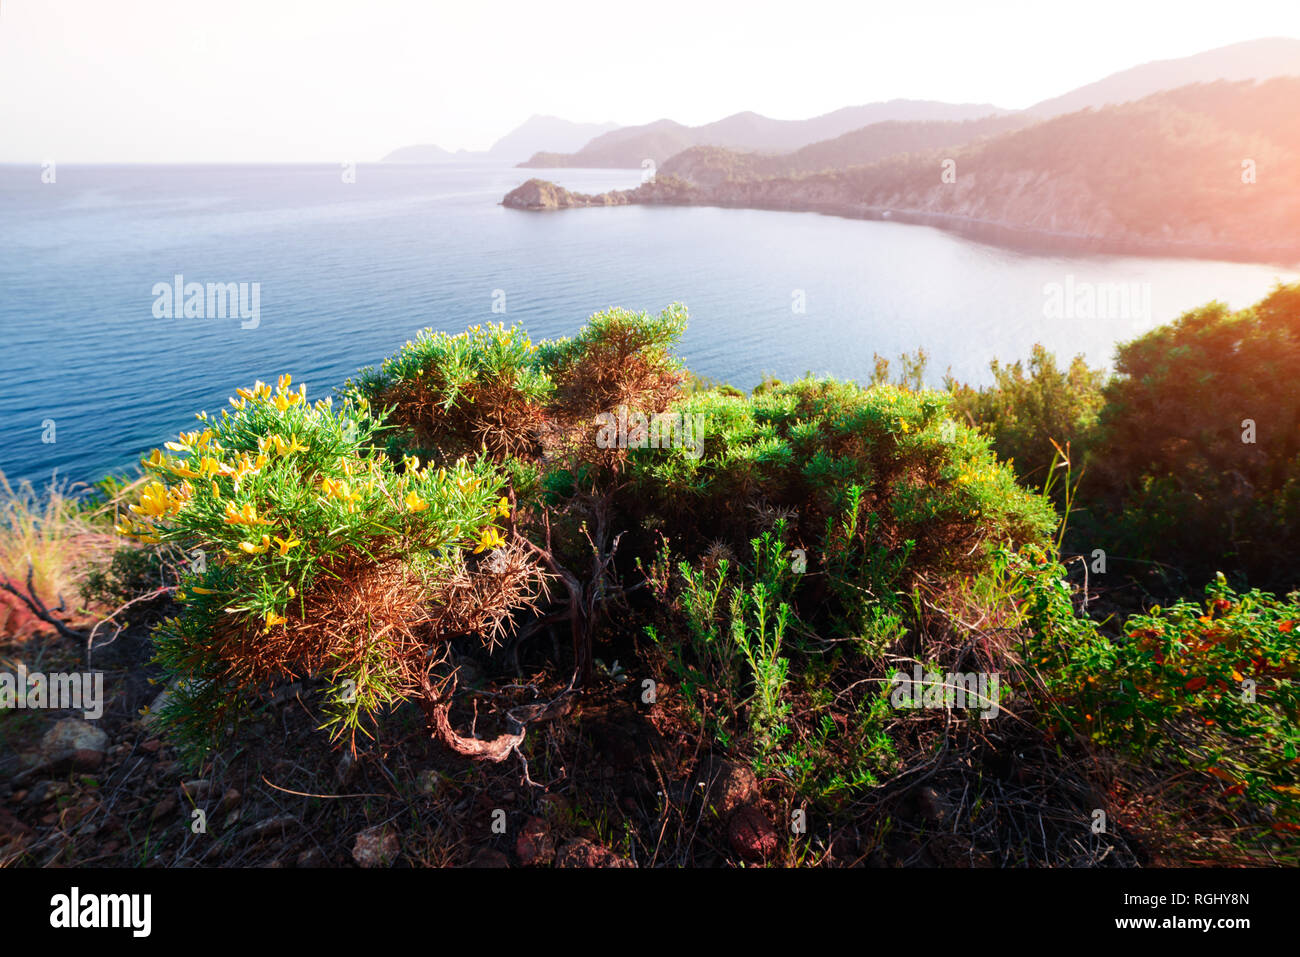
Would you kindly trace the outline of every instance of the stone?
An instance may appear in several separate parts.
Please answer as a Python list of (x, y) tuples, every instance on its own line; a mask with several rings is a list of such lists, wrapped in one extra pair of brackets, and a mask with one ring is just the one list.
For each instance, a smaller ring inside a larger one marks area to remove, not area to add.
[(51, 770), (69, 770), (86, 772), (97, 770), (103, 763), (110, 739), (106, 733), (85, 720), (76, 718), (66, 718), (56, 723), (43, 737), (40, 747), (40, 761), (45, 768)]
[(744, 860), (759, 864), (775, 855), (779, 847), (778, 835), (776, 829), (759, 808), (753, 805), (746, 805), (736, 810), (731, 817), (728, 827), (728, 837), (732, 850)]
[(714, 757), (705, 763), (700, 778), (705, 786), (705, 799), (707, 804), (715, 809), (722, 818), (727, 818), (742, 806), (756, 802), (759, 797), (758, 781), (753, 771), (743, 764)]
[(364, 868), (386, 867), (391, 865), (398, 855), (400, 847), (397, 835), (390, 829), (384, 826), (376, 826), (360, 832), (356, 836), (352, 855), (357, 864)]
[(516, 843), (515, 853), (520, 863), (525, 866), (550, 863), (556, 853), (548, 822), (541, 817), (529, 817), (520, 830)]

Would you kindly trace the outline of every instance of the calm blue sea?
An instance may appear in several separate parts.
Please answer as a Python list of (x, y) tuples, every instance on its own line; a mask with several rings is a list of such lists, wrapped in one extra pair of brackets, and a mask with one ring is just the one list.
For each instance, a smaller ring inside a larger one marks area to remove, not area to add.
[[(857, 379), (870, 375), (873, 354), (926, 348), (935, 384), (947, 369), (966, 381), (987, 382), (989, 360), (1025, 358), (1036, 341), (1066, 356), (1082, 351), (1093, 364), (1108, 364), (1115, 344), (1213, 298), (1244, 307), (1296, 272), (1271, 266), (1153, 258), (1038, 256), (975, 243), (928, 227), (840, 219), (813, 214), (704, 208), (606, 208), (535, 214), (503, 209), (498, 200), (529, 174), (509, 167), (360, 165), (352, 183), (332, 165), (58, 166), (50, 184), (36, 167), (0, 166), (0, 339), (4, 374), (0, 397), (0, 467), (10, 479), (89, 481), (133, 464), (140, 454), (193, 423), (194, 411), (220, 409), (235, 388), (290, 372), (317, 398), (340, 385), (357, 367), (379, 362), (425, 325), (449, 331), (492, 320), (519, 321), (536, 338), (572, 334), (592, 312), (614, 305), (657, 311), (676, 299), (687, 304), (693, 320), (680, 349), (691, 370), (748, 389), (767, 371), (785, 379), (809, 371)], [(245, 330), (237, 318), (156, 318), (154, 287), (180, 274), (187, 282), (260, 283), (260, 324)], [(1151, 306), (1125, 318), (1047, 318), (1046, 287), (1142, 283)], [(546, 171), (564, 186), (589, 192), (633, 186), (641, 171)]]

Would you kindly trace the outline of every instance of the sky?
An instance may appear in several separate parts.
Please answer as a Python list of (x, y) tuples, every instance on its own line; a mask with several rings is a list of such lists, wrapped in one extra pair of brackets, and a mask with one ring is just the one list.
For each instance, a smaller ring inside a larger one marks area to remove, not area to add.
[(1061, 0), (824, 0), (723, 2), (719, 0), (527, 0), (0, 0), (0, 162), (371, 161), (404, 144), (435, 143), (449, 149), (482, 149), (535, 113), (628, 125), (668, 117), (693, 126), (747, 109), (782, 119), (806, 118), (846, 106), (901, 97), (1024, 107), (1131, 66), (1266, 36), (1300, 37), (1300, 0), (1090, 0), (1078, 3)]

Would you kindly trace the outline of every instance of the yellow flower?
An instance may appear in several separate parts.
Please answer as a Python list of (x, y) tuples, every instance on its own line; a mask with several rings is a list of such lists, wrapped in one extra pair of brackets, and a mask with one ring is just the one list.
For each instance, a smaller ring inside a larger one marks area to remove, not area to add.
[(214, 479), (211, 483), (211, 490), (213, 497), (219, 500), (221, 497), (220, 489)]
[(267, 551), (270, 546), (270, 536), (267, 534), (263, 534), (260, 545), (247, 542), (241, 542), (238, 547), (246, 553), (252, 555), (261, 554)]
[(199, 477), (211, 478), (228, 471), (228, 467), (215, 458), (206, 455), (201, 458), (199, 469)]
[(178, 513), (184, 505), (192, 498), (193, 492), (193, 488), (187, 480), (179, 486), (173, 487), (169, 492), (168, 498), (169, 508), (169, 512), (173, 514)]
[(505, 542), (500, 530), (494, 526), (490, 526), (482, 530), (480, 539), (478, 544), (474, 550), (475, 555), (476, 554), (503, 546)]
[(158, 518), (167, 514), (171, 507), (166, 488), (159, 482), (152, 482), (143, 492), (140, 504), (130, 506), (131, 511), (152, 518)]
[(166, 448), (178, 452), (191, 452), (198, 441), (199, 433), (195, 432), (179, 434), (177, 442), (169, 442), (165, 443)]
[(292, 586), (288, 586), (288, 595), (291, 599), (296, 597), (296, 589)]
[(410, 472), (418, 471), (419, 467), (419, 460), (417, 456), (407, 456), (403, 458), (403, 464), (406, 470)]
[(195, 594), (208, 595), (216, 594), (215, 591), (196, 586), (190, 588)]
[(510, 503), (508, 498), (504, 496), (499, 499), (497, 506), (497, 512), (500, 516), (509, 518), (510, 512)]
[(268, 612), (265, 616), (266, 626), (268, 630), (273, 627), (287, 623), (287, 617), (272, 612)]
[(322, 479), (322, 485), (327, 497), (340, 500), (349, 512), (355, 511), (355, 503), (363, 498), (359, 492), (350, 489), (348, 483), (343, 481), (335, 481), (326, 477)]
[(277, 455), (284, 456), (299, 451), (308, 451), (308, 447), (300, 442), (291, 434), (288, 441), (278, 435), (271, 436)]
[(413, 512), (419, 512), (428, 508), (428, 503), (424, 501), (414, 492), (410, 492), (405, 497), (405, 502), (408, 509)]
[(273, 539), (279, 547), (279, 552), (282, 557), (287, 556), (289, 550), (294, 547), (301, 544), (300, 540), (291, 538), (287, 540), (281, 538), (277, 536)]
[(226, 507), (224, 520), (226, 524), (238, 524), (251, 526), (256, 525), (267, 525), (272, 524), (269, 520), (258, 518), (255, 507), (252, 503), (245, 503), (241, 508), (237, 508), (233, 502), (228, 502)]

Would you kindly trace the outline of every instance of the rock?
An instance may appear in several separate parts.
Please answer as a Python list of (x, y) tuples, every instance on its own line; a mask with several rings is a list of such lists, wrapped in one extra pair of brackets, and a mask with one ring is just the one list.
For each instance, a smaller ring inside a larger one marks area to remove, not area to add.
[(548, 863), (553, 859), (555, 852), (554, 842), (550, 834), (550, 825), (541, 817), (530, 817), (524, 824), (517, 838), (515, 852), (520, 863), (525, 866)]
[(628, 201), (624, 192), (614, 191), (597, 195), (591, 195), (573, 192), (548, 181), (533, 178), (506, 194), (501, 204), (509, 208), (533, 211), (595, 206), (625, 205)]
[(705, 788), (705, 799), (707, 804), (715, 809), (724, 820), (742, 806), (753, 803), (759, 799), (758, 781), (752, 770), (736, 762), (714, 757), (705, 763), (701, 775)]
[(158, 821), (175, 813), (179, 804), (175, 796), (168, 795), (155, 806), (151, 815), (151, 820)]
[(40, 746), (40, 763), (47, 770), (95, 771), (103, 762), (109, 742), (108, 734), (86, 721), (75, 717), (58, 721), (44, 736)]
[(762, 862), (773, 856), (778, 850), (779, 843), (776, 829), (759, 808), (753, 805), (747, 805), (735, 810), (728, 826), (728, 837), (733, 851), (746, 861), (755, 862)]
[(622, 858), (612, 851), (586, 838), (581, 838), (562, 847), (556, 857), (556, 866), (562, 868), (619, 868), (636, 866), (630, 861)]
[(616, 190), (594, 195), (573, 192), (548, 181), (533, 178), (506, 194), (501, 205), (518, 210), (538, 211), (600, 206), (618, 206), (639, 203), (674, 204), (688, 203), (702, 199), (705, 194), (683, 179), (671, 176), (660, 176), (631, 190)]
[(398, 855), (400, 847), (397, 835), (385, 826), (376, 826), (358, 833), (352, 852), (353, 859), (363, 868), (386, 867), (391, 865)]
[(494, 849), (485, 847), (479, 849), (471, 860), (468, 866), (475, 868), (509, 868), (509, 861), (505, 854)]

